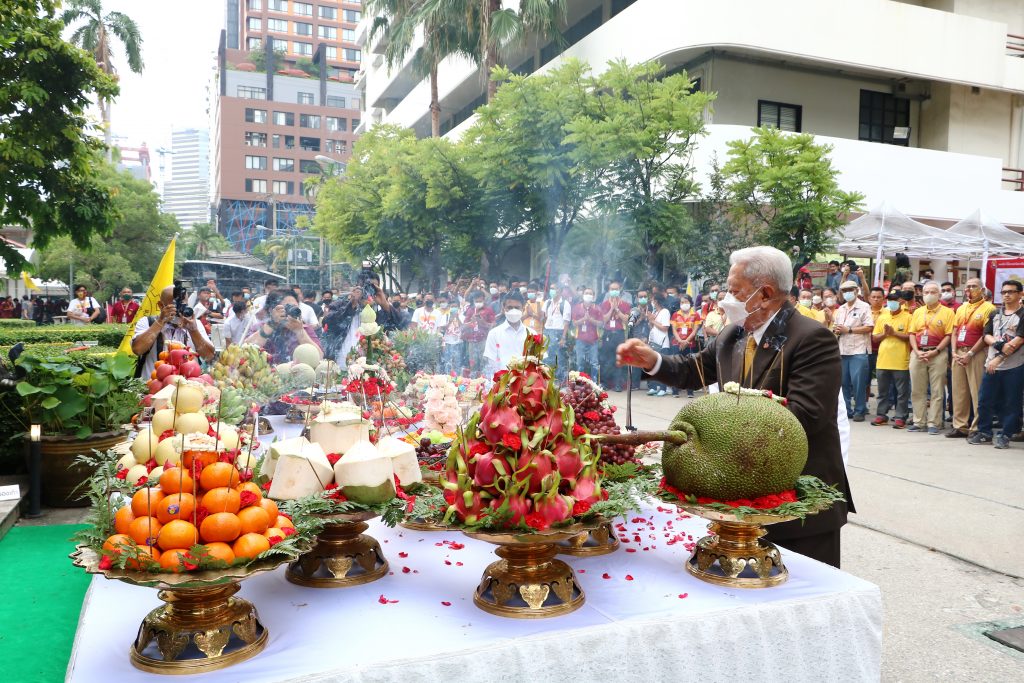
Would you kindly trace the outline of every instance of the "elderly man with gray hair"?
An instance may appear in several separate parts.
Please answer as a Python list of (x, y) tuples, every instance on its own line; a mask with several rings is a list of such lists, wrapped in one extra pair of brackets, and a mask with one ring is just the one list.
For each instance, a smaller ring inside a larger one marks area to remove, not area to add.
[(689, 356), (663, 356), (637, 338), (628, 340), (618, 348), (618, 363), (642, 368), (655, 381), (679, 388), (694, 389), (713, 383), (739, 382), (741, 386), (767, 390), (788, 398), (788, 407), (801, 423), (808, 437), (809, 453), (804, 472), (839, 488), (848, 501), (805, 520), (770, 526), (768, 540), (836, 567), (840, 565), (840, 528), (845, 524), (848, 511), (855, 511), (842, 459), (837, 416), (842, 372), (838, 343), (834, 334), (815, 320), (798, 314), (786, 298), (793, 283), (792, 266), (788, 256), (774, 247), (760, 246), (738, 250), (731, 255), (725, 297), (719, 299), (729, 323), (702, 352)]

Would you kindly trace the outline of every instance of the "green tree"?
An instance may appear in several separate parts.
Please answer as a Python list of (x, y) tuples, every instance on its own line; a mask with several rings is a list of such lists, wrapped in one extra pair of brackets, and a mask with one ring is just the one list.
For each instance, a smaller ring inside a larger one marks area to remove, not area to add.
[(69, 266), (73, 266), (76, 281), (88, 284), (98, 298), (105, 298), (124, 285), (139, 289), (149, 284), (170, 241), (179, 228), (176, 218), (159, 210), (160, 200), (150, 183), (136, 178), (126, 171), (119, 171), (104, 163), (98, 176), (113, 196), (113, 209), (117, 217), (110, 235), (95, 236), (83, 247), (69, 237), (61, 237), (41, 251), (40, 274), (47, 279), (66, 279), (69, 273)]
[[(85, 112), (91, 97), (110, 98), (117, 94), (116, 83), (102, 72), (90, 57), (61, 38), (63, 24), (55, 18), (57, 3), (53, 0), (8, 0), (3, 3), (3, 18), (0, 22), (0, 224), (25, 226), (33, 231), (33, 246), (42, 250), (59, 235), (70, 235), (75, 246), (86, 248), (93, 235), (107, 235), (113, 226), (112, 198), (109, 187), (96, 178), (101, 162), (102, 142), (91, 136)], [(0, 239), (0, 256), (14, 273), (27, 266), (22, 256)]]
[(179, 240), (177, 254), (181, 256), (179, 260), (188, 260), (192, 259), (203, 260), (208, 258), (210, 254), (229, 250), (231, 246), (227, 239), (210, 223), (196, 223), (189, 229), (183, 230)]
[[(116, 70), (113, 65), (114, 50), (112, 42), (114, 38), (121, 42), (130, 71), (140, 75), (143, 69), (142, 48), (142, 38), (134, 20), (122, 12), (112, 11), (104, 14), (101, 0), (71, 0), (61, 19), (67, 27), (79, 21), (85, 21), (70, 35), (70, 41), (92, 55), (100, 69), (108, 75), (116, 79)], [(101, 97), (99, 101), (103, 123), (105, 141), (107, 148), (107, 160), (111, 161), (111, 97)]]
[(784, 133), (775, 128), (753, 128), (754, 136), (746, 140), (737, 140), (729, 143), (729, 158), (722, 170), (734, 220), (758, 242), (770, 245), (792, 254), (796, 261), (805, 262), (830, 250), (833, 236), (847, 214), (860, 208), (863, 194), (841, 190), (829, 156), (832, 146), (815, 144), (813, 135)]
[(679, 247), (679, 228), (691, 219), (684, 202), (695, 197), (698, 191), (690, 156), (700, 137), (705, 134), (704, 114), (715, 95), (693, 90), (693, 83), (685, 72), (664, 77), (663, 66), (655, 62), (635, 65), (613, 60), (606, 70), (586, 85), (594, 93), (585, 110), (567, 125), (567, 142), (577, 146), (580, 157), (606, 169), (601, 177), (602, 189), (596, 200), (607, 209), (620, 213), (643, 250), (644, 263), (650, 276), (657, 276), (662, 259)]

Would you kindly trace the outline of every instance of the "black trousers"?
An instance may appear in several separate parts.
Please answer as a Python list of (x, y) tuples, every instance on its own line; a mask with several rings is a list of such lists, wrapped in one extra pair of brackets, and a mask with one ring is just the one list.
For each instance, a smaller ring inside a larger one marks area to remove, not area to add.
[(768, 527), (768, 534), (765, 539), (774, 543), (785, 550), (796, 552), (840, 569), (840, 530), (810, 536), (777, 540), (772, 538), (771, 527)]

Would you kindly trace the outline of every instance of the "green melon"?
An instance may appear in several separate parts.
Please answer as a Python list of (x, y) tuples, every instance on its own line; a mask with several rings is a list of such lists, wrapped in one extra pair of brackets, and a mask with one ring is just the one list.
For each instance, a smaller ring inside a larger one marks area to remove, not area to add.
[(692, 434), (692, 439), (683, 445), (665, 443), (662, 462), (667, 483), (688, 494), (722, 500), (751, 499), (792, 489), (806, 464), (808, 449), (806, 433), (796, 417), (785, 407), (773, 400), (763, 397), (719, 393), (705, 396), (684, 407), (674, 419), (670, 428)]

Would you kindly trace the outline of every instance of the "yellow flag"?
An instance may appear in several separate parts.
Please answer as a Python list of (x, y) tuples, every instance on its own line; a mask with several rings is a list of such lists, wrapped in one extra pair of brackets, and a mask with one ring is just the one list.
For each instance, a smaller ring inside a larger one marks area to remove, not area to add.
[(26, 271), (22, 271), (21, 274), (23, 281), (25, 285), (28, 290), (38, 290), (38, 287), (31, 278)]
[(140, 307), (136, 313), (119, 347), (119, 351), (131, 354), (131, 341), (134, 333), (135, 323), (143, 317), (158, 315), (160, 311), (160, 296), (163, 289), (173, 284), (175, 257), (176, 238), (172, 238), (162, 258), (144, 299)]
[(686, 295), (692, 298), (694, 294), (692, 279), (688, 278), (686, 290)]

